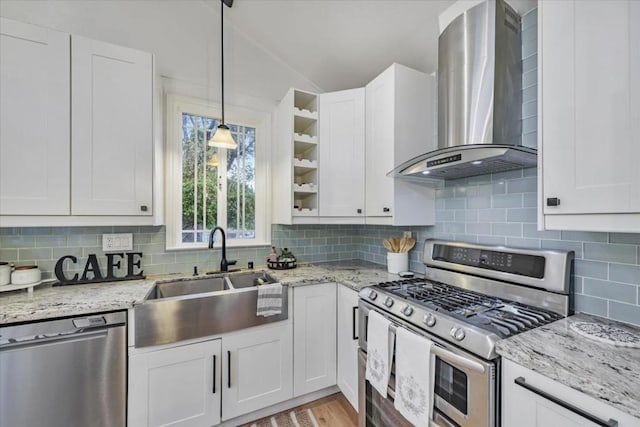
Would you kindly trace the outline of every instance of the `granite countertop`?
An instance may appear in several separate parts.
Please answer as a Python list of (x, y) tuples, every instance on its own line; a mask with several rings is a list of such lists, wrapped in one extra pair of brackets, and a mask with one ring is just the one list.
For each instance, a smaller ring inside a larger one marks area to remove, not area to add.
[[(44, 284), (35, 288), (32, 296), (24, 291), (16, 291), (0, 294), (0, 325), (6, 324), (109, 311), (128, 309), (141, 302), (156, 282), (203, 278), (204, 276), (194, 277), (187, 274), (149, 276), (142, 280), (54, 287), (49, 284)], [(388, 274), (385, 266), (364, 261), (352, 260), (310, 264), (303, 264), (292, 270), (271, 270), (267, 272), (284, 285), (291, 287), (330, 282), (336, 282), (358, 291), (362, 288), (378, 282), (398, 279), (397, 275)], [(263, 267), (255, 270), (265, 270)]]
[(640, 348), (628, 348), (615, 346), (577, 333), (571, 328), (581, 322), (591, 322), (604, 326), (613, 326), (640, 337), (640, 328), (614, 321), (584, 314), (578, 314), (542, 327), (537, 328), (497, 342), (497, 352), (505, 358), (612, 406), (635, 417), (640, 418)]

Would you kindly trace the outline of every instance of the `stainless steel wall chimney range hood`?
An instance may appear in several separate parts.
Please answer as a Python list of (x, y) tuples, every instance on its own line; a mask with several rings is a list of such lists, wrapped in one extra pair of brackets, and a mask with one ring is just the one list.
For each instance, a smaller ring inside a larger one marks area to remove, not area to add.
[(522, 98), (521, 18), (504, 0), (486, 0), (466, 10), (453, 19), (441, 32), (439, 39), (438, 100), (438, 149), (409, 160), (390, 172), (389, 176), (416, 179), (434, 178), (453, 179), (537, 165), (536, 150), (521, 145), (522, 122), (521, 118)]

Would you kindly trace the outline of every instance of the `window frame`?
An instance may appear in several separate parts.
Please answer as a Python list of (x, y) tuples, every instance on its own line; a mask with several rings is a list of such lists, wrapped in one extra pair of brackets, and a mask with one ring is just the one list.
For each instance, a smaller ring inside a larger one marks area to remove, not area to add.
[[(166, 250), (184, 250), (208, 248), (208, 242), (182, 242), (182, 114), (186, 113), (208, 117), (221, 117), (221, 105), (207, 100), (173, 94), (166, 94), (165, 178)], [(270, 245), (270, 231), (271, 227), (270, 214), (270, 172), (271, 118), (270, 113), (225, 105), (225, 122), (256, 128), (255, 164), (255, 239), (227, 239), (227, 247), (246, 247)], [(216, 245), (220, 245), (220, 238)], [(226, 213), (226, 204), (223, 208)]]

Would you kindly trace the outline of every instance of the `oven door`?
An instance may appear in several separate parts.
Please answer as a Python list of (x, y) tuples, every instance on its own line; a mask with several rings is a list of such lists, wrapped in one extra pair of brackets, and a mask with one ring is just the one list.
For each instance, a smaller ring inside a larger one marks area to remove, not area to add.
[[(484, 361), (408, 324), (402, 320), (376, 309), (381, 314), (392, 322), (392, 332), (400, 325), (433, 341), (431, 360), (433, 384), (433, 413), (430, 425), (446, 427), (497, 427), (496, 376), (496, 363)], [(394, 385), (395, 363), (393, 363), (387, 398), (383, 398), (365, 379), (366, 362), (366, 345), (368, 312), (374, 307), (360, 300), (360, 311), (359, 393), (360, 415), (360, 427), (396, 426), (411, 425), (395, 410), (393, 400), (395, 393)]]

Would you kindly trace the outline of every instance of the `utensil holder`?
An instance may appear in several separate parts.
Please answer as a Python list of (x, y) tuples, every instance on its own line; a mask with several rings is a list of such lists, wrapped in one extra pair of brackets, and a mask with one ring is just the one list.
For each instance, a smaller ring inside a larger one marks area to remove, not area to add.
[(395, 253), (389, 252), (387, 255), (387, 264), (388, 272), (393, 274), (397, 274), (402, 271), (408, 271), (408, 253)]

